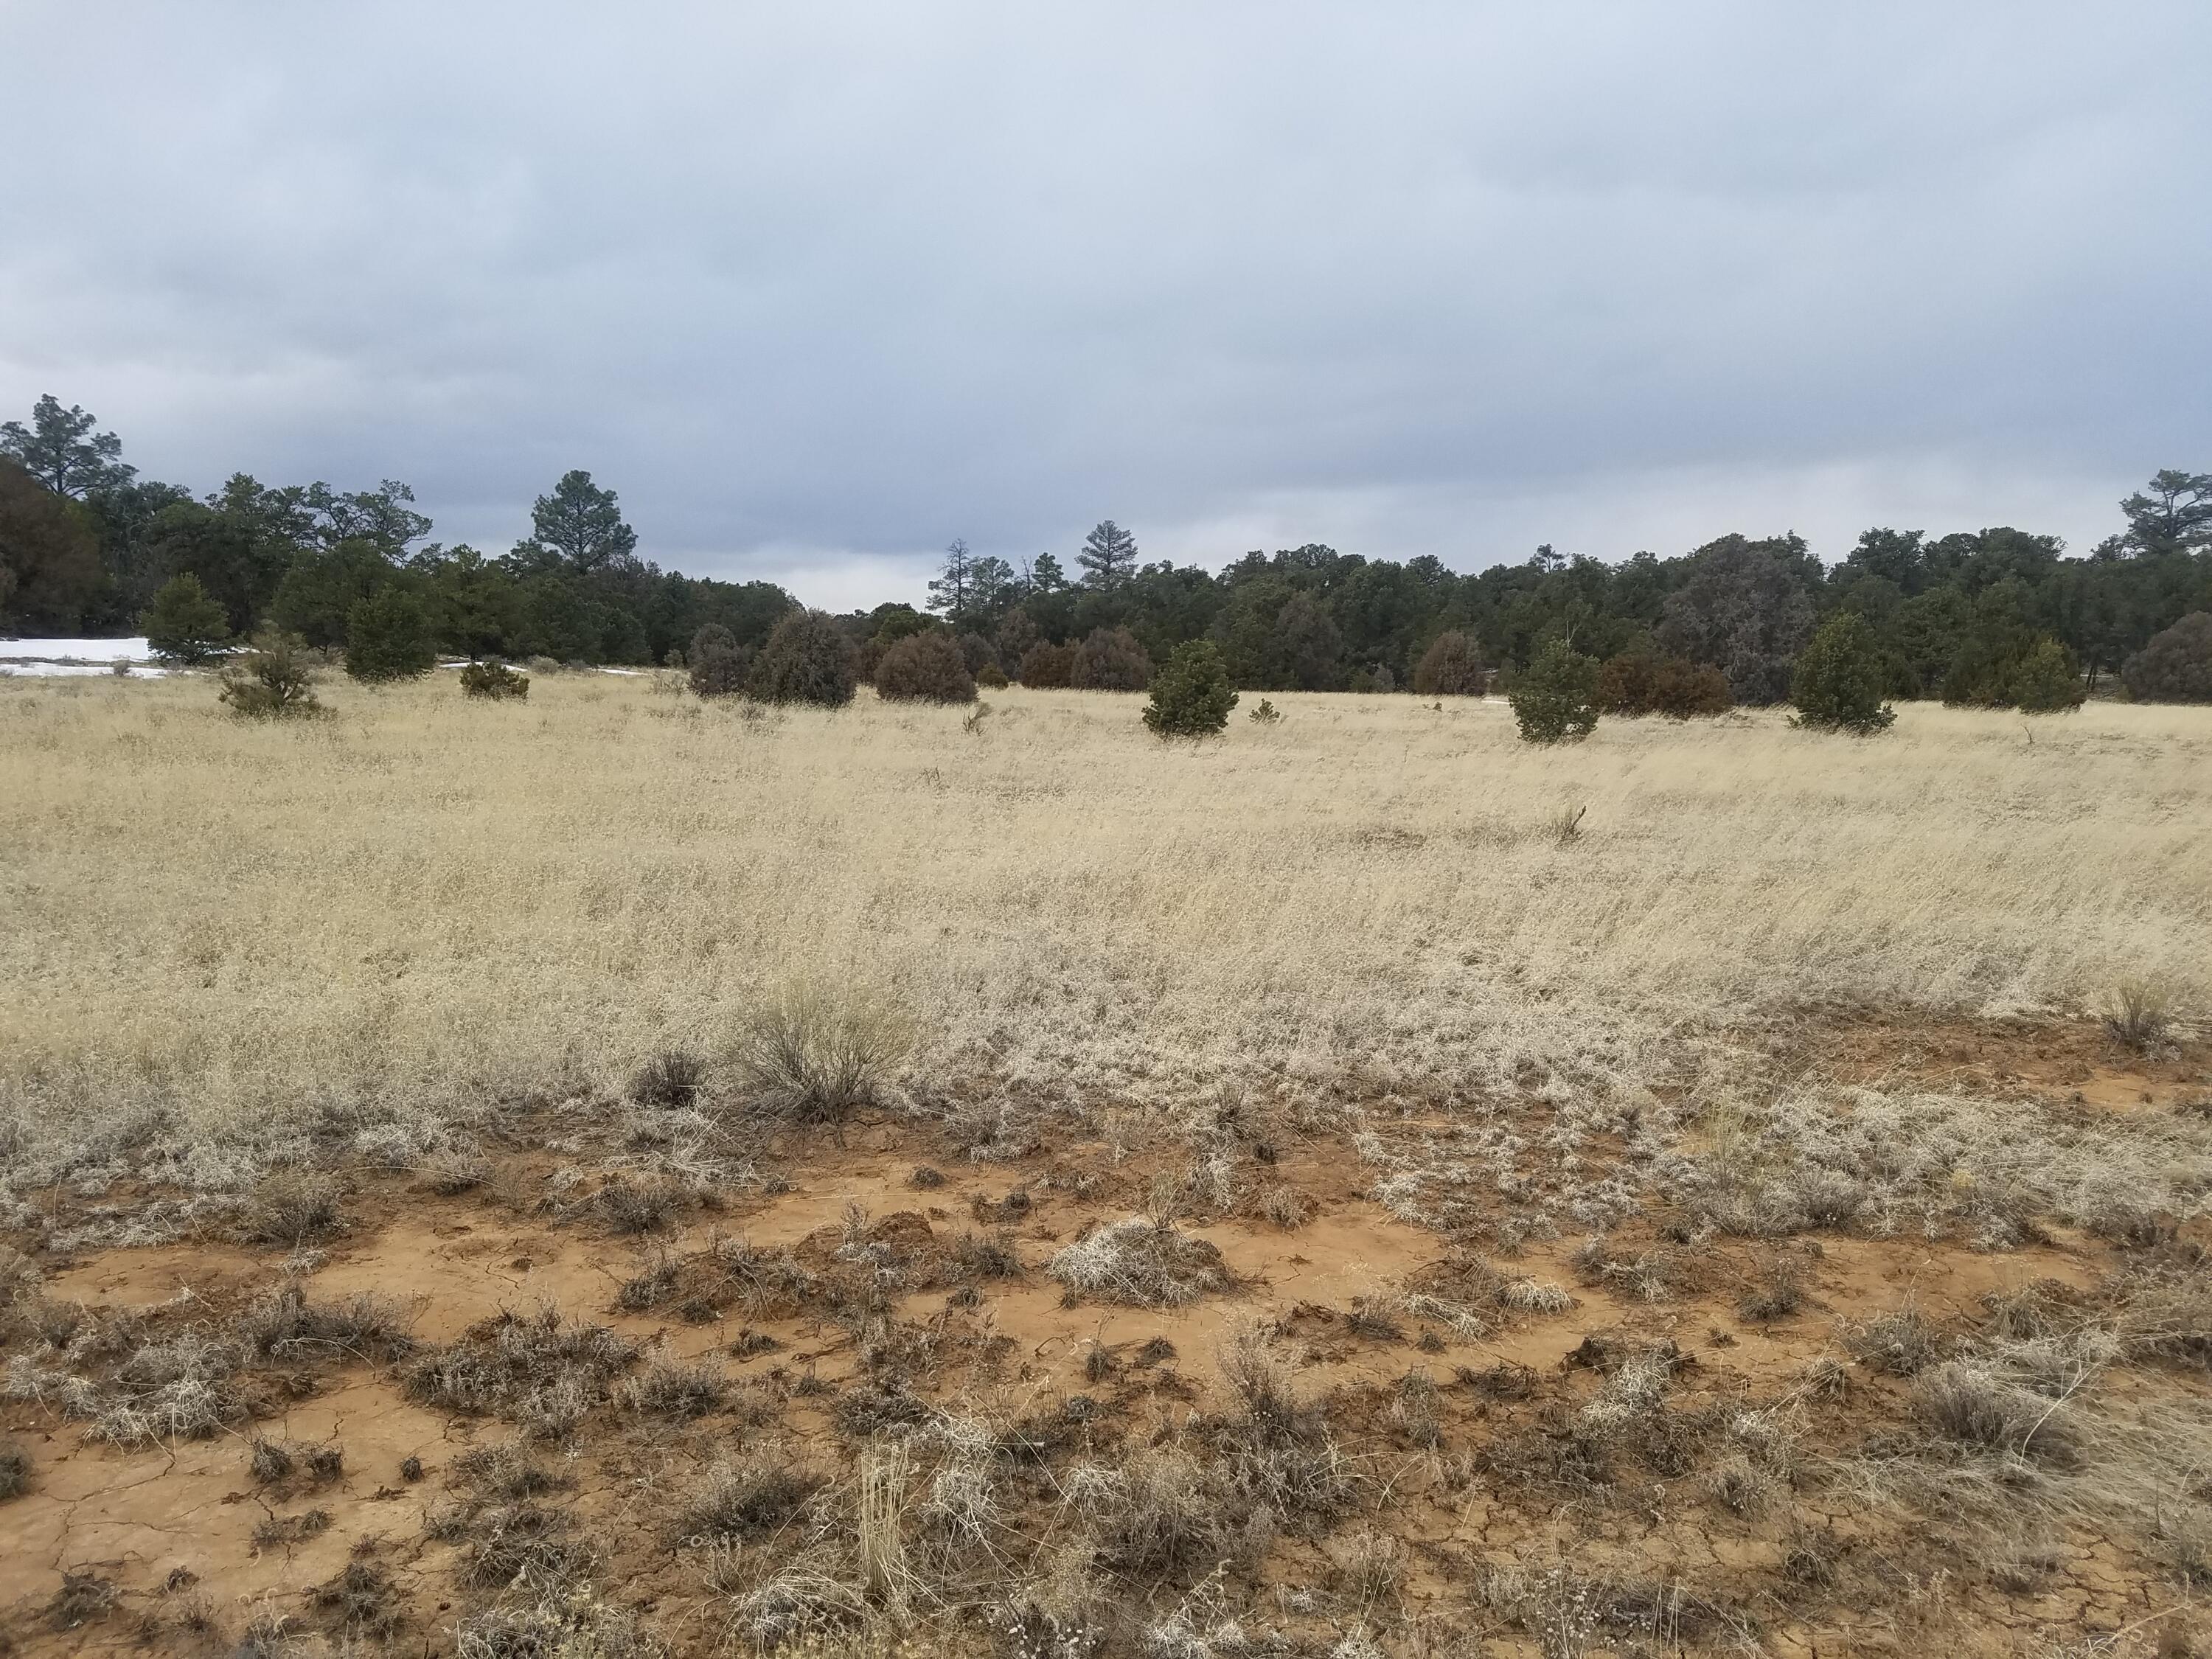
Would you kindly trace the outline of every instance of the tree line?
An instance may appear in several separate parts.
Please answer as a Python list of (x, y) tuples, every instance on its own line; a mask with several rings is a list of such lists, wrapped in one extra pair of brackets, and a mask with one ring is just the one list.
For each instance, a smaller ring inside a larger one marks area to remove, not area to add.
[[(1140, 690), (1181, 644), (1207, 641), (1242, 690), (1465, 691), (1523, 673), (1555, 641), (1607, 668), (1620, 707), (1767, 703), (1786, 700), (1796, 664), (1821, 623), (1842, 613), (1863, 619), (1886, 696), (2014, 703), (2023, 677), (2064, 672), (2091, 690), (2194, 613), (2212, 612), (2212, 475), (2165, 471), (2121, 503), (2114, 533), (2077, 557), (2057, 538), (2004, 526), (1942, 534), (1871, 528), (1840, 562), (1825, 566), (1799, 537), (1726, 535), (1675, 557), (1644, 552), (1616, 564), (1540, 548), (1528, 560), (1460, 574), (1433, 556), (1376, 561), (1319, 545), (1245, 555), (1219, 571), (1143, 559), (1133, 534), (1110, 520), (1093, 529), (1067, 568), (1050, 552), (1017, 563), (951, 544), (921, 609), (896, 602), (831, 619), (854, 648), (862, 677), (901, 638), (949, 629), (973, 672), (1033, 683)], [(798, 602), (775, 584), (691, 579), (642, 559), (615, 493), (571, 471), (534, 502), (531, 534), (501, 556), (434, 543), (405, 484), (269, 486), (240, 474), (206, 496), (140, 478), (90, 415), (43, 397), (27, 423), (0, 424), (0, 628), (63, 634), (132, 632), (165, 586), (189, 576), (235, 638), (272, 626), (319, 648), (340, 648), (364, 599), (420, 617), (436, 650), (456, 655), (617, 664), (687, 662), (706, 628), (744, 653), (757, 648)]]
[(797, 602), (777, 584), (691, 579), (641, 558), (617, 496), (580, 470), (568, 472), (533, 505), (531, 534), (501, 556), (427, 541), (433, 526), (403, 482), (342, 492), (324, 483), (271, 487), (240, 473), (202, 498), (181, 486), (142, 480), (89, 414), (41, 398), (29, 422), (0, 424), (0, 629), (60, 635), (135, 634), (160, 592), (184, 577), (219, 610), (223, 638), (245, 639), (271, 627), (325, 650), (343, 647), (355, 607), (368, 599), (398, 596), (421, 612), (435, 649), (453, 655), (621, 664), (659, 663), (711, 623), (759, 641)]

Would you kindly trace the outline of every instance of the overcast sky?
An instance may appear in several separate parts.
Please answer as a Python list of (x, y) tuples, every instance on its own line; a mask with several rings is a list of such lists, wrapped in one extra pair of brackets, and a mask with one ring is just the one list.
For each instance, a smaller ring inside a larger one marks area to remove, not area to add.
[(2172, 3), (260, 3), (0, 0), (0, 414), (21, 416), (43, 391), (94, 410), (146, 474), (207, 490), (235, 469), (271, 482), (410, 482), (441, 538), (501, 550), (526, 531), (529, 501), (574, 465), (617, 489), (649, 556), (696, 574), (769, 576), (833, 607), (918, 595), (930, 554), (957, 534), (982, 552), (1062, 556), (1103, 516), (1133, 528), (1146, 556), (1206, 562), (1305, 542), (1471, 569), (1553, 544), (1608, 558), (1793, 527), (1832, 560), (1869, 524), (1942, 530), (2012, 522), (2087, 547), (2118, 524), (2114, 501), (2158, 467), (2212, 465), (2212, 5)]

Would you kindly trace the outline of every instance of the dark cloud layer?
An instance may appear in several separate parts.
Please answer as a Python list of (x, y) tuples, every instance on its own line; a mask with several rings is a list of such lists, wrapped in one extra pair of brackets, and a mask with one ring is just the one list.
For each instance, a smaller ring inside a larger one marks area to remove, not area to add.
[(581, 465), (620, 490), (650, 554), (682, 568), (776, 575), (828, 603), (913, 589), (927, 552), (957, 533), (986, 551), (1067, 550), (1101, 515), (1133, 525), (1148, 554), (1205, 560), (1304, 540), (1474, 568), (1546, 541), (1608, 556), (1793, 526), (1835, 557), (1863, 525), (2030, 524), (2085, 545), (2113, 526), (2115, 499), (2157, 465), (2212, 466), (2212, 17), (2197, 0), (2154, 4), (1415, 3), (770, 5), (117, 3), (0, 1), (0, 404), (17, 413), (46, 389), (97, 410), (148, 472), (207, 487), (234, 466), (273, 479), (410, 479), (444, 536), (503, 547), (554, 475)]

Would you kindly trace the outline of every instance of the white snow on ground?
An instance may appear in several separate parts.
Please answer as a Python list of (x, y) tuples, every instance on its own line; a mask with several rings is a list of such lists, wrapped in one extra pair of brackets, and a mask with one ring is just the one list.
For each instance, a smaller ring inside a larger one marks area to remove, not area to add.
[(0, 637), (0, 676), (65, 676), (111, 674), (117, 662), (130, 662), (131, 677), (157, 678), (168, 671), (144, 665), (149, 653), (145, 636), (114, 639), (63, 638), (22, 639)]

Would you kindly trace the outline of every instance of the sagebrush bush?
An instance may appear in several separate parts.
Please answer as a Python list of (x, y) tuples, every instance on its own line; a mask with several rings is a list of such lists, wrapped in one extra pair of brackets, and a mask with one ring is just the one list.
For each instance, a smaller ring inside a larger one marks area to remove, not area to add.
[(424, 676), (435, 667), (436, 658), (431, 620), (421, 599), (398, 585), (389, 583), (373, 594), (356, 601), (348, 610), (344, 666), (349, 677), (363, 683), (380, 684)]
[(975, 679), (978, 688), (1004, 690), (1010, 684), (1007, 676), (995, 662), (989, 662), (975, 671)]
[(787, 615), (777, 626), (753, 662), (747, 681), (747, 694), (759, 701), (781, 703), (802, 702), (827, 708), (842, 707), (851, 702), (859, 679), (855, 649), (830, 617), (817, 611), (799, 611)]
[(889, 646), (876, 665), (874, 683), (878, 696), (888, 701), (927, 702), (947, 704), (972, 703), (976, 698), (976, 683), (959, 645), (947, 631), (934, 629), (907, 635)]
[(490, 699), (526, 699), (530, 684), (529, 677), (495, 661), (473, 661), (463, 667), (459, 678), (464, 692), (467, 696)]
[(1412, 684), (1416, 694), (1434, 696), (1482, 696), (1488, 679), (1474, 641), (1463, 631), (1454, 629), (1442, 634), (1429, 646), (1414, 668)]
[(687, 656), (690, 689), (703, 698), (734, 696), (744, 690), (751, 664), (751, 653), (740, 646), (733, 632), (720, 624), (708, 623), (696, 632)]
[(252, 650), (227, 662), (221, 676), (220, 700), (241, 716), (259, 719), (310, 717), (326, 713), (312, 690), (312, 677), (303, 656), (304, 645), (297, 637), (266, 629), (255, 639)]
[(1238, 697), (1218, 648), (1210, 641), (1198, 640), (1177, 646), (1165, 665), (1152, 681), (1150, 700), (1141, 716), (1146, 727), (1160, 738), (1200, 738), (1223, 732)]
[(2130, 657), (2122, 668), (2121, 678), (2131, 698), (2139, 702), (2212, 702), (2212, 611), (2191, 611), (2150, 639), (2142, 651)]
[(1835, 616), (1816, 631), (1798, 659), (1791, 680), (1791, 699), (1799, 725), (1817, 730), (1838, 731), (1864, 737), (1887, 728), (1896, 717), (1887, 705), (1887, 671), (1873, 630), (1863, 617), (1846, 611)]
[(1607, 660), (1600, 670), (1594, 702), (1601, 714), (1635, 717), (1656, 714), (1679, 720), (1725, 714), (1734, 703), (1726, 676), (1718, 668), (1662, 652), (1647, 645), (1625, 651)]
[(1579, 740), (1593, 731), (1598, 717), (1594, 702), (1598, 669), (1593, 659), (1574, 651), (1565, 641), (1555, 639), (1541, 648), (1526, 672), (1516, 677), (1508, 697), (1523, 741), (1543, 744)]
[(1041, 689), (1057, 689), (1069, 686), (1076, 650), (1073, 646), (1041, 641), (1025, 649), (1020, 659), (1019, 679), (1024, 686)]
[(1073, 689), (1128, 692), (1144, 690), (1152, 680), (1154, 667), (1140, 643), (1127, 628), (1096, 628), (1074, 650), (1069, 670), (1068, 684)]

